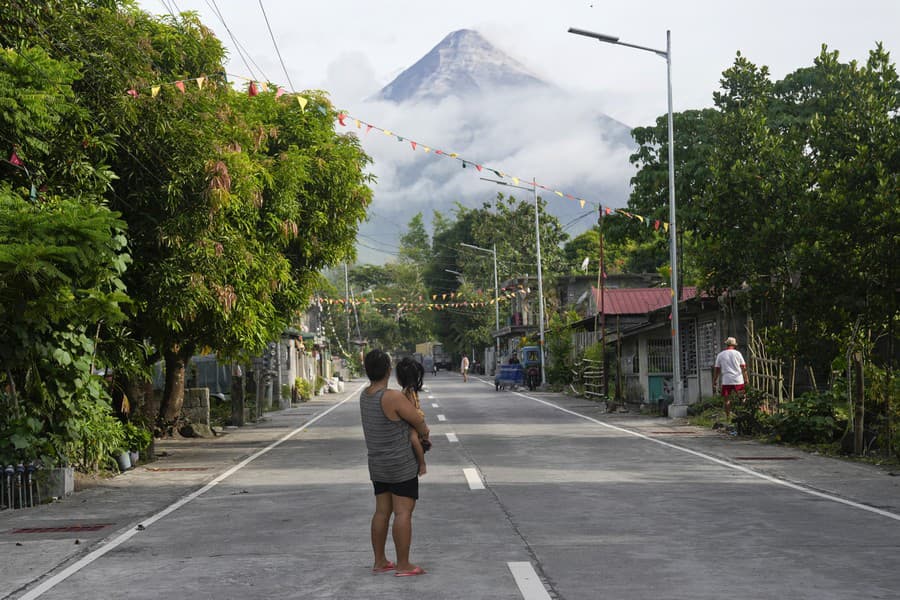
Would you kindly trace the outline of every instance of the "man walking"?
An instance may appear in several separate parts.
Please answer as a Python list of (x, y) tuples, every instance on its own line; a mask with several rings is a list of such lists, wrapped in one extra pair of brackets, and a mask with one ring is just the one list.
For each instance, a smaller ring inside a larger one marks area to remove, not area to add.
[(725, 418), (730, 420), (731, 404), (731, 395), (736, 394), (743, 397), (748, 379), (746, 363), (742, 355), (736, 348), (737, 342), (734, 337), (727, 337), (724, 342), (726, 349), (719, 353), (716, 357), (712, 381), (714, 393), (721, 376), (721, 394), (724, 398), (725, 404)]
[[(429, 431), (424, 419), (401, 391), (388, 389), (391, 371), (390, 357), (384, 352), (376, 349), (365, 355), (364, 367), (371, 384), (361, 392), (360, 401), (361, 418), (367, 449), (370, 478), (373, 482), (376, 505), (371, 524), (371, 539), (374, 555), (373, 573), (382, 573), (396, 570), (395, 576), (405, 577), (424, 574), (425, 570), (409, 561), (412, 532), (411, 517), (418, 498), (418, 479), (419, 465), (412, 447), (410, 431), (413, 427), (423, 439), (428, 439)], [(396, 564), (386, 558), (385, 548), (389, 527), (392, 533), (397, 556)], [(389, 526), (393, 514), (393, 527)]]
[(467, 377), (467, 373), (470, 365), (468, 356), (465, 354), (463, 354), (460, 367), (464, 382), (468, 381)]

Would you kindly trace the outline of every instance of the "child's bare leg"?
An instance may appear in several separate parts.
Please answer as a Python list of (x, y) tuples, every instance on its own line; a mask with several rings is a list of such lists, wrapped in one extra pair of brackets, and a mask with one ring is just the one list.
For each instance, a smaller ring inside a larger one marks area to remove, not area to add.
[(411, 443), (417, 460), (419, 465), (419, 470), (418, 475), (421, 476), (425, 475), (427, 471), (425, 460), (425, 453), (418, 434), (414, 429), (410, 436)]

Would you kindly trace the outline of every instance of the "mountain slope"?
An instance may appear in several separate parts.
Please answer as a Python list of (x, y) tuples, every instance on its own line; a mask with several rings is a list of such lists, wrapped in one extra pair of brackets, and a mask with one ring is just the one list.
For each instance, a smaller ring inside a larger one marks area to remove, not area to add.
[(459, 30), (449, 34), (428, 53), (380, 91), (377, 98), (398, 103), (425, 100), (439, 100), (451, 95), (461, 96), (503, 88), (532, 86), (537, 87), (551, 87), (535, 76), (522, 65), (495, 47), (475, 30)]

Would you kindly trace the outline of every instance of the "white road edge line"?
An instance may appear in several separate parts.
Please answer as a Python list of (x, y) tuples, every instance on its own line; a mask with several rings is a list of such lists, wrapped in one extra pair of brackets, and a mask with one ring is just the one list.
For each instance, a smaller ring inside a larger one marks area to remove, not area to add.
[(456, 434), (451, 432), (452, 433), (447, 433), (445, 434), (448, 440), (448, 442), (453, 443), (457, 443), (459, 442), (458, 438)]
[(742, 472), (751, 476), (816, 497), (828, 500), (895, 520), (900, 521), (900, 514), (891, 512), (804, 487), (804, 486), (763, 474), (741, 465), (737, 465), (704, 453), (670, 443), (633, 431), (607, 423), (562, 407), (547, 401), (529, 396), (523, 393), (513, 392), (520, 396), (607, 428), (652, 442), (672, 449), (698, 457), (736, 471)]
[(442, 421), (440, 422), (446, 421), (446, 416), (442, 414), (438, 414), (437, 417), (438, 421)]
[(439, 408), (440, 407), (438, 403), (432, 403), (432, 407), (437, 408)]
[(524, 600), (551, 600), (550, 596), (530, 562), (508, 562), (507, 564), (520, 591)]
[(475, 468), (464, 468), (463, 471), (465, 477), (470, 488), (470, 489), (474, 490), (485, 489), (484, 484)]
[(139, 532), (138, 527), (141, 526), (145, 529), (157, 521), (192, 501), (252, 462), (280, 445), (295, 435), (303, 431), (355, 396), (369, 382), (365, 382), (357, 390), (350, 392), (345, 399), (312, 418), (303, 425), (295, 429), (278, 440), (265, 447), (219, 475), (201, 488), (183, 497), (161, 511), (142, 521), (133, 525), (126, 531), (99, 548), (89, 553), (57, 574), (44, 581), (31, 590), (19, 597), (19, 600), (34, 600), (60, 583), (128, 540)]

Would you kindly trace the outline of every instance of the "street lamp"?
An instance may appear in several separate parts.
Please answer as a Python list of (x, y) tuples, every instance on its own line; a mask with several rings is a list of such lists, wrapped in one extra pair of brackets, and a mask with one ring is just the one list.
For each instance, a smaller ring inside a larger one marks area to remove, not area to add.
[[(482, 252), (492, 254), (493, 258), (495, 297), (495, 333), (499, 333), (499, 294), (498, 275), (496, 249), (496, 244), (493, 244), (492, 249), (488, 249), (473, 245), (464, 243), (460, 243), (461, 246)], [(495, 336), (495, 349), (494, 364), (496, 370), (496, 364), (499, 359), (499, 337)]]
[(674, 134), (671, 75), (671, 31), (666, 31), (666, 51), (619, 41), (617, 37), (570, 27), (567, 32), (595, 39), (601, 42), (624, 46), (651, 52), (666, 59), (667, 69), (668, 133), (669, 219), (672, 311), (672, 335), (674, 403), (669, 408), (669, 417), (682, 417), (687, 415), (687, 407), (684, 402), (681, 374), (680, 358), (678, 277), (676, 231), (676, 212), (674, 162)]
[(544, 316), (544, 299), (542, 283), (542, 262), (540, 240), (540, 228), (539, 209), (536, 179), (533, 179), (532, 184), (530, 188), (510, 184), (504, 181), (495, 180), (486, 178), (480, 178), (480, 179), (500, 185), (533, 192), (533, 196), (535, 208), (536, 248), (537, 256), (537, 270), (539, 302), (539, 322), (540, 350), (541, 370), (542, 386), (546, 386), (545, 351)]

